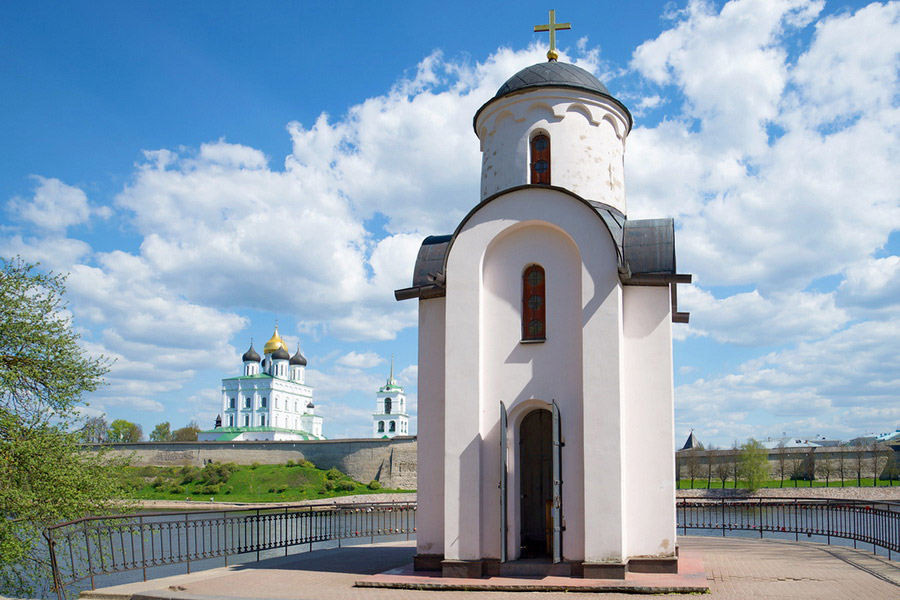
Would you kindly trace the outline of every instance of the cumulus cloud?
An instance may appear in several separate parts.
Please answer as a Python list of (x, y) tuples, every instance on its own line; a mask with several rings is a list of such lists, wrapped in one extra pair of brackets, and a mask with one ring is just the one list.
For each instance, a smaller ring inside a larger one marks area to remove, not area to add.
[(379, 355), (373, 352), (367, 352), (359, 353), (351, 351), (338, 359), (336, 362), (341, 365), (352, 368), (367, 369), (383, 363), (384, 361)]
[(79, 188), (67, 185), (58, 179), (33, 175), (32, 178), (37, 184), (33, 197), (29, 199), (14, 197), (7, 203), (7, 210), (18, 219), (45, 231), (60, 232), (71, 226), (83, 223), (89, 219), (91, 211), (86, 194)]

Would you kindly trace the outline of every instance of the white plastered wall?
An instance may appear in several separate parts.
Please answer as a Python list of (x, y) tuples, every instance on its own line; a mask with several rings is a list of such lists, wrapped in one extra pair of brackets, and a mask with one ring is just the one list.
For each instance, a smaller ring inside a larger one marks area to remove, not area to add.
[(626, 214), (624, 179), (624, 151), (627, 132), (627, 117), (620, 107), (608, 99), (577, 90), (543, 88), (537, 90), (505, 97), (492, 102), (479, 114), (476, 129), (481, 142), (482, 156), (481, 200), (498, 192), (529, 183), (529, 141), (537, 131), (548, 133), (551, 144), (551, 184), (565, 188), (587, 199), (604, 202)]
[(444, 377), (445, 359), (445, 298), (440, 297), (419, 301), (418, 406), (417, 484), (418, 504), (416, 519), (416, 536), (417, 554), (438, 555), (444, 553), (444, 405), (445, 381)]
[[(567, 529), (564, 535), (564, 556), (570, 560), (620, 560), (624, 552), (621, 422), (621, 295), (614, 245), (599, 217), (589, 207), (566, 194), (543, 188), (527, 188), (496, 198), (474, 214), (459, 233), (451, 249), (447, 268), (445, 422), (446, 470), (444, 476), (444, 554), (447, 559), (475, 559), (499, 557), (499, 403), (501, 399), (515, 412), (519, 402), (558, 400), (563, 421), (564, 515)], [(548, 341), (543, 344), (520, 345), (521, 270), (534, 261), (545, 267), (548, 285)], [(518, 540), (518, 502), (511, 502), (510, 535)], [(582, 426), (591, 428), (589, 436), (582, 433)], [(551, 289), (559, 276), (560, 289)], [(570, 314), (554, 312), (564, 306)]]
[(625, 422), (626, 464), (627, 550), (629, 556), (672, 557), (675, 551), (674, 405), (670, 291), (668, 286), (624, 286), (624, 313), (626, 392), (624, 405), (626, 412)]

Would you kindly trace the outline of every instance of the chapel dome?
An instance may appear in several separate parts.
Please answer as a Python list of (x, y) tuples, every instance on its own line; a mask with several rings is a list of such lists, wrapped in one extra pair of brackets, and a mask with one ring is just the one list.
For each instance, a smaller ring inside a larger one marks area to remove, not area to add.
[(313, 408), (315, 407), (312, 401), (311, 401), (305, 406), (308, 408)]
[(494, 99), (528, 89), (544, 87), (561, 87), (579, 89), (600, 94), (606, 96), (610, 96), (609, 91), (595, 76), (583, 69), (571, 64), (554, 61), (548, 61), (526, 67), (508, 79), (499, 89)]
[(274, 352), (281, 347), (287, 354), (287, 348), (285, 343), (279, 334), (277, 324), (272, 336), (266, 343), (264, 347), (264, 354), (269, 354)]
[(260, 362), (261, 358), (259, 354), (255, 350), (253, 346), (252, 341), (249, 350), (242, 355), (242, 362)]
[(290, 365), (307, 366), (308, 362), (306, 358), (302, 354), (300, 350), (299, 345), (297, 351), (290, 359)]
[(282, 347), (277, 348), (272, 354), (272, 360), (290, 360), (290, 354)]

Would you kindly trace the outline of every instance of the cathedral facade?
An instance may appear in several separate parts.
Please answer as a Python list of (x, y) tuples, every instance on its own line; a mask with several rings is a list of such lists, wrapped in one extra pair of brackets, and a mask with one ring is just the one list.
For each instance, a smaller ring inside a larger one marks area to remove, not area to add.
[(243, 370), (241, 376), (222, 379), (221, 413), (214, 429), (199, 433), (199, 441), (264, 441), (317, 440), (323, 439), (323, 418), (315, 413), (313, 398), (313, 388), (305, 383), (305, 369), (308, 363), (298, 347), (295, 355), (291, 355), (276, 326), (273, 336), (265, 343), (263, 357), (259, 355), (252, 345), (242, 356)]
[(392, 358), (390, 374), (385, 385), (380, 388), (376, 395), (376, 407), (373, 416), (373, 428), (372, 435), (376, 438), (392, 438), (399, 435), (409, 435), (409, 416), (407, 410), (407, 399), (403, 388), (395, 379), (393, 375), (393, 358)]

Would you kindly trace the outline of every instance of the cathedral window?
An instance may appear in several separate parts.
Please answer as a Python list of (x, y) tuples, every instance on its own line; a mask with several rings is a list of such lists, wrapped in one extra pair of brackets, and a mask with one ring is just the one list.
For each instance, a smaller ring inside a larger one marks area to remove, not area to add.
[(245, 415), (244, 418), (244, 425), (245, 427), (249, 427), (250, 425), (250, 417), (249, 415)]
[(236, 407), (236, 402), (235, 398), (230, 398), (229, 401), (229, 408), (231, 409), (235, 409)]
[(234, 427), (234, 415), (229, 415), (228, 418), (228, 426), (230, 427)]
[(550, 184), (550, 139), (546, 134), (540, 133), (531, 139), (530, 147), (531, 161), (530, 168), (532, 184)]
[(267, 399), (266, 397), (262, 397), (260, 406), (263, 408), (267, 408)]
[(266, 416), (264, 415), (260, 415), (260, 425), (264, 427), (266, 426)]
[(385, 409), (385, 414), (391, 414), (392, 402), (390, 398), (386, 398), (384, 403)]
[(251, 408), (252, 404), (252, 400), (251, 397), (246, 397), (245, 400), (244, 407), (247, 408)]
[(389, 424), (389, 431), (392, 432), (396, 432), (396, 423), (395, 421), (391, 421)]
[(544, 341), (546, 337), (545, 277), (544, 269), (538, 265), (531, 265), (524, 270), (523, 277), (522, 316), (522, 341)]
[(384, 421), (379, 421), (378, 426), (378, 432), (382, 432), (382, 434), (385, 430), (384, 425)]

